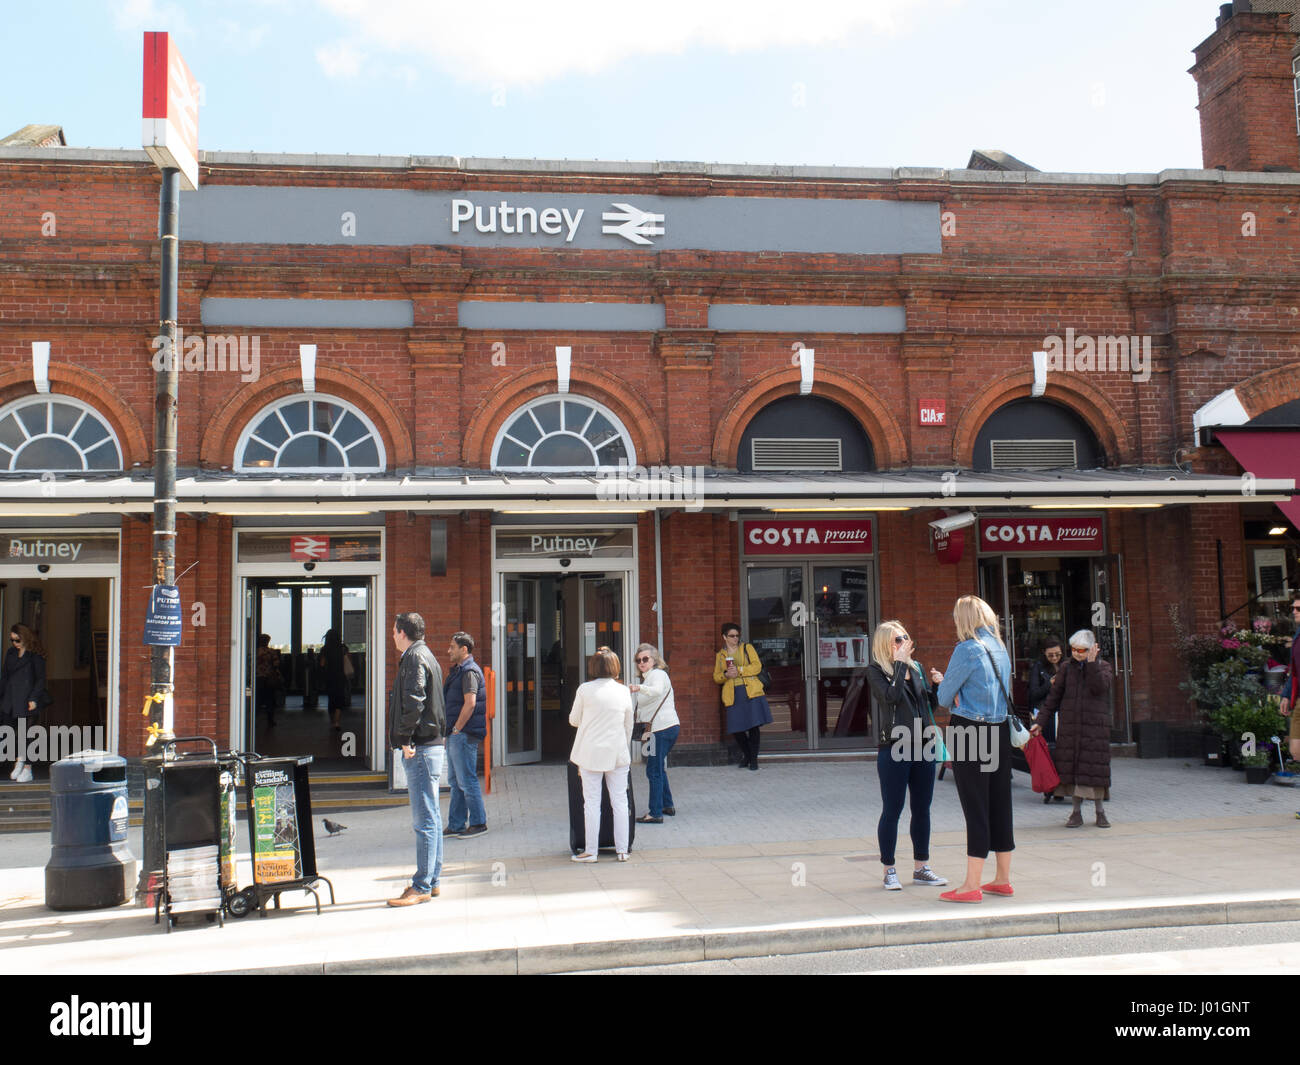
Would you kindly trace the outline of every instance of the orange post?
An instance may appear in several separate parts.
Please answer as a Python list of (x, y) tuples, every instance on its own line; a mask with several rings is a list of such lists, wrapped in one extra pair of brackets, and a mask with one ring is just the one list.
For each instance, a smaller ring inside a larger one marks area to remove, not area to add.
[(491, 762), (492, 722), (495, 717), (495, 697), (496, 679), (494, 670), (490, 668), (484, 668), (485, 678), (488, 726), (486, 730), (484, 745), (484, 776), (485, 780), (484, 793), (491, 794)]

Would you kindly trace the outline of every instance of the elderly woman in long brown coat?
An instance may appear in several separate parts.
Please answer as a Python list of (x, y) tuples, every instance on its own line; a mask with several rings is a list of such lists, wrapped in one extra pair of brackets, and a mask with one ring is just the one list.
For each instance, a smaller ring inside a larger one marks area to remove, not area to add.
[[(1097, 827), (1110, 828), (1103, 803), (1110, 798), (1110, 691), (1112, 672), (1109, 663), (1099, 659), (1099, 646), (1091, 630), (1081, 630), (1070, 637), (1070, 660), (1059, 669), (1044, 704), (1046, 713), (1059, 712), (1055, 759), (1061, 782), (1055, 794), (1073, 798), (1073, 808), (1065, 827), (1076, 828), (1083, 824), (1081, 808), (1084, 799), (1095, 801)], [(1031, 731), (1037, 733), (1040, 726), (1034, 725)]]

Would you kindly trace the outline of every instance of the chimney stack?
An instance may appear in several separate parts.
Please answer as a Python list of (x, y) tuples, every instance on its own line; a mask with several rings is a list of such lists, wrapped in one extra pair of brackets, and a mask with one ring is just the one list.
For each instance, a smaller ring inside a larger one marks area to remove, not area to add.
[(1292, 57), (1297, 35), (1289, 29), (1290, 13), (1254, 13), (1248, 0), (1221, 5), (1215, 32), (1194, 50), (1196, 62), (1190, 71), (1197, 82), (1204, 168), (1240, 171), (1294, 171), (1300, 168), (1300, 137), (1297, 133), (1297, 112)]

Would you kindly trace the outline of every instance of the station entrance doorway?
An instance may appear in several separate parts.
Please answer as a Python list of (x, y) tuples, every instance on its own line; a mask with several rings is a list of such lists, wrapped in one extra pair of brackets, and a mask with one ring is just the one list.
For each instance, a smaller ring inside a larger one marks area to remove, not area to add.
[(637, 639), (631, 617), (629, 589), (635, 588), (634, 529), (627, 529), (567, 530), (560, 536), (500, 531), (495, 539), (497, 601), (503, 610), (494, 627), (494, 667), (499, 678), (495, 746), (502, 764), (567, 761), (576, 731), (567, 722), (577, 687), (588, 680), (586, 662), (599, 646), (607, 646), (618, 655), (625, 680)]
[[(273, 756), (311, 755), (317, 763), (340, 771), (384, 768), (383, 699), (382, 567), (382, 534), (377, 531), (354, 533), (332, 531), (311, 535), (238, 531), (236, 593), (242, 607), (237, 626), (231, 742), (236, 748)], [(300, 556), (309, 550), (313, 554), (304, 562)]]

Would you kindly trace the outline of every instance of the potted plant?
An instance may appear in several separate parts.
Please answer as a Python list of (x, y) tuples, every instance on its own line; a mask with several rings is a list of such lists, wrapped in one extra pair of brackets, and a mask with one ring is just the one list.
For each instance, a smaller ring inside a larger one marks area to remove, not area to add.
[(1270, 761), (1272, 757), (1272, 749), (1262, 749), (1240, 757), (1241, 763), (1245, 770), (1247, 784), (1262, 784), (1267, 782), (1272, 772)]

